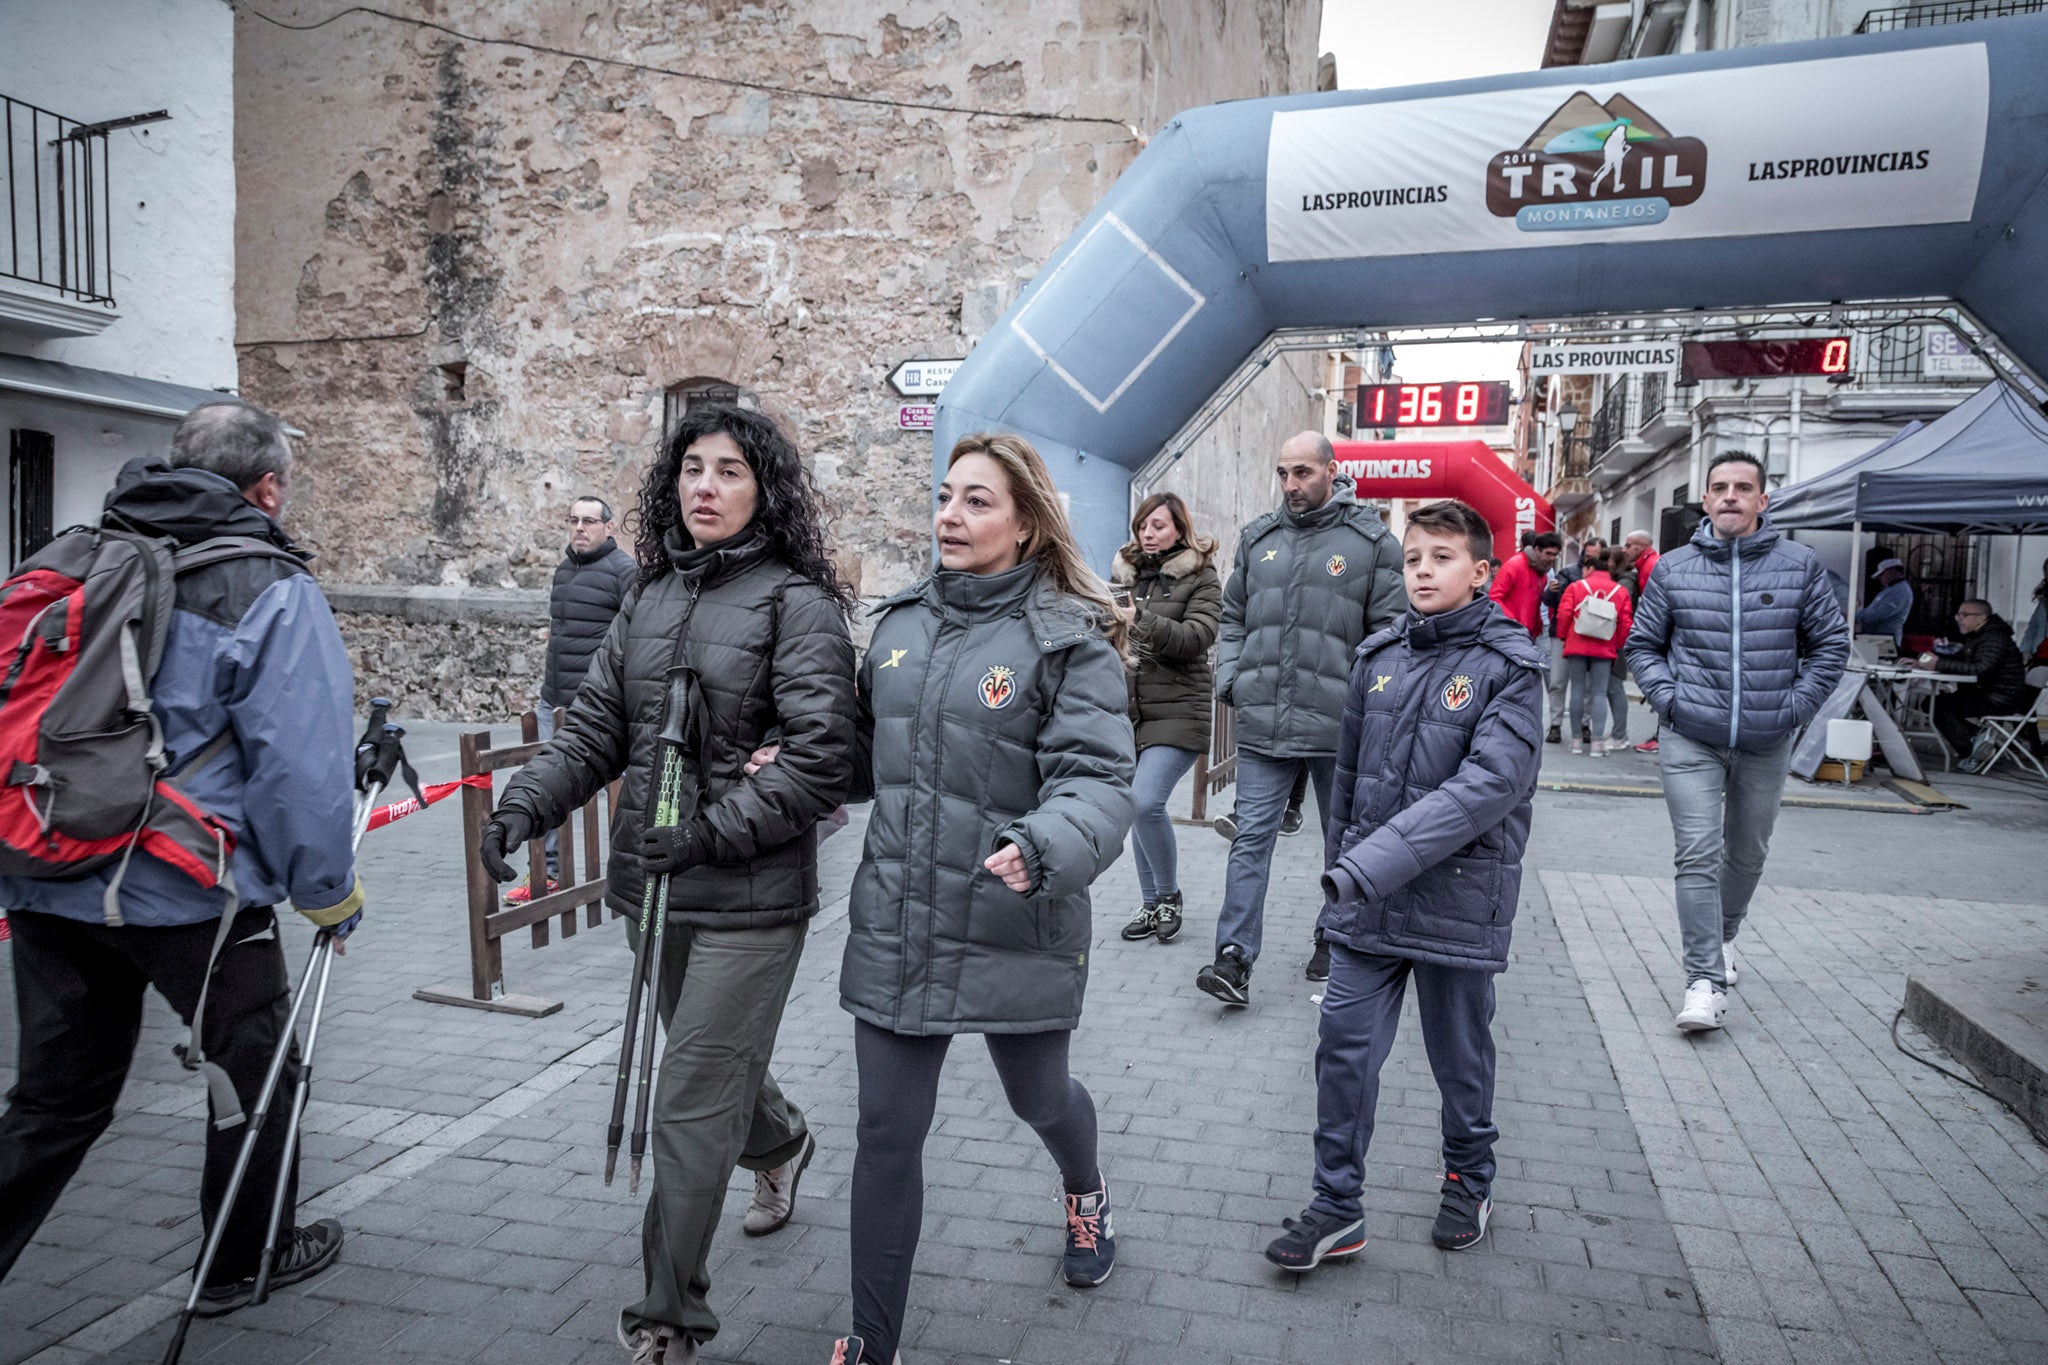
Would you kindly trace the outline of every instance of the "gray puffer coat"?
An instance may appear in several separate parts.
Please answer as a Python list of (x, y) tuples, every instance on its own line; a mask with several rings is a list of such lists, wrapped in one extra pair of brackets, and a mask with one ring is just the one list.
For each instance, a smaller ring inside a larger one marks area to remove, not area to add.
[[(648, 811), (670, 668), (683, 664), (694, 670), (697, 750), (689, 779), (697, 810), (688, 823), (691, 866), (671, 879), (668, 909), (673, 920), (725, 928), (756, 928), (802, 921), (819, 908), (816, 824), (842, 801), (851, 776), (854, 747), (853, 653), (844, 611), (822, 588), (770, 555), (758, 534), (709, 548), (684, 548), (674, 535), (668, 549), (673, 570), (630, 595), (609, 630), (555, 737), (508, 783), (500, 808), (519, 810), (543, 829), (555, 828), (610, 780), (624, 777), (611, 817), (608, 904), (627, 916), (638, 914), (644, 881), (634, 849)], [(776, 761), (747, 776), (743, 766), (772, 734), (782, 746)]]
[(543, 704), (566, 707), (581, 686), (593, 658), (619, 609), (638, 579), (637, 563), (610, 537), (588, 552), (569, 551), (553, 576), (550, 597), (550, 627), (542, 691)]
[(1400, 546), (1375, 512), (1357, 503), (1351, 479), (1339, 474), (1332, 497), (1316, 510), (1298, 515), (1283, 507), (1249, 522), (1237, 546), (1233, 571), (1224, 589), (1216, 671), (1217, 696), (1234, 707), (1237, 745), (1256, 754), (1274, 758), (1328, 756), (1335, 752), (1354, 650), (1367, 636), (1391, 623), (1405, 607)]
[(1211, 740), (1213, 672), (1210, 656), (1220, 621), (1221, 583), (1208, 554), (1184, 544), (1162, 554), (1147, 554), (1132, 544), (1121, 548), (1112, 566), (1112, 582), (1130, 591), (1135, 612), (1131, 639), (1136, 660), (1130, 676), (1130, 712), (1137, 750), (1159, 745), (1205, 753)]
[[(1132, 817), (1133, 740), (1126, 709), (1125, 669), (1087, 604), (1061, 593), (1028, 561), (1012, 571), (984, 576), (945, 570), (875, 608), (880, 618), (858, 676), (863, 753), (856, 761), (855, 797), (871, 794), (875, 803), (850, 898), (850, 927), (840, 984), (843, 1006), (860, 1020), (905, 1035), (1071, 1030), (1080, 1017), (1091, 937), (1090, 884), (1119, 857)], [(1025, 858), (1033, 889), (1019, 896), (981, 865), (1002, 843), (1014, 843)]]
[(1699, 743), (1753, 752), (1766, 750), (1799, 733), (1841, 680), (1850, 650), (1844, 613), (1814, 552), (1780, 537), (1765, 515), (1755, 533), (1735, 543), (1717, 538), (1710, 519), (1703, 519), (1688, 545), (1661, 557), (1637, 606), (1623, 655), (1649, 703), (1665, 723)]

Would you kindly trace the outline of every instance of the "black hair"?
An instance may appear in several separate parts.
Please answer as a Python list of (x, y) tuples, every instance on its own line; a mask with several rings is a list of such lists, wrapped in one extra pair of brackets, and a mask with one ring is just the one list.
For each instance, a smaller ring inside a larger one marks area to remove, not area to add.
[(1447, 536), (1463, 536), (1472, 559), (1491, 562), (1494, 535), (1490, 526), (1478, 511), (1465, 502), (1455, 499), (1443, 499), (1423, 506), (1408, 515), (1406, 521), (1407, 527)]
[(2042, 577), (2033, 592), (2032, 596), (2035, 601), (2048, 603), (2048, 560), (2044, 560)]
[(670, 531), (678, 531), (686, 544), (695, 544), (684, 524), (677, 486), (685, 452), (698, 438), (719, 433), (729, 436), (739, 447), (758, 485), (754, 522), (773, 555), (851, 611), (857, 596), (840, 577), (826, 547), (822, 513), (815, 485), (796, 448), (771, 418), (759, 412), (724, 403), (697, 403), (678, 420), (649, 469), (632, 519), (640, 581), (643, 587), (673, 570), (665, 540)]
[(1561, 535), (1555, 531), (1531, 533), (1528, 537), (1524, 548), (1561, 550), (1563, 543)]
[(1763, 485), (1767, 471), (1763, 459), (1742, 449), (1731, 449), (1717, 453), (1709, 462), (1705, 472), (1705, 482), (1710, 485), (1714, 469), (1724, 464), (1737, 462), (1748, 463), (1757, 468), (1759, 488)]
[(609, 523), (614, 521), (614, 510), (607, 500), (594, 494), (583, 494), (572, 498), (570, 505), (572, 512), (575, 505), (587, 502), (597, 504), (601, 511), (602, 521)]

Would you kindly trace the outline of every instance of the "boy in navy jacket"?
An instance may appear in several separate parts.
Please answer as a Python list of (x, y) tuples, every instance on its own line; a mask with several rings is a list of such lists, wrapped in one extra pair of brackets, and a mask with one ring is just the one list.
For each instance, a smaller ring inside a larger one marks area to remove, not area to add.
[(1379, 1073), (1393, 1043), (1408, 980), (1415, 981), (1425, 1048), (1441, 1093), (1446, 1175), (1432, 1241), (1446, 1249), (1468, 1248), (1482, 1239), (1491, 1211), (1494, 983), (1506, 963), (1541, 752), (1545, 661), (1525, 628), (1510, 620), (1485, 594), (1492, 536), (1485, 520), (1467, 504), (1447, 499), (1411, 514), (1403, 540), (1409, 610), (1358, 648), (1339, 740), (1321, 935), (1332, 947), (1331, 973), (1321, 1009), (1316, 1064), (1318, 1100), (1313, 1201), (1267, 1249), (1268, 1260), (1297, 1273), (1363, 1248), (1363, 1164), (1373, 1129)]

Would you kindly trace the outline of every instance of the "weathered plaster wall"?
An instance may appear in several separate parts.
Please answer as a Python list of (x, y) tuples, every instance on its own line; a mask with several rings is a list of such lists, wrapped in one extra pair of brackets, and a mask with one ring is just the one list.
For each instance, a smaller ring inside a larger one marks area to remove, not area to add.
[[(899, 431), (886, 373), (902, 359), (963, 354), (1137, 153), (1127, 122), (1149, 133), (1180, 107), (1312, 84), (1319, 6), (1270, 0), (935, 0), (544, 4), (456, 0), (431, 6), (434, 19), (457, 29), (803, 91), (768, 93), (487, 44), (352, 15), (314, 33), (288, 33), (245, 17), (238, 26), (239, 334), (244, 389), (306, 430), (291, 522), (331, 582), (541, 591), (561, 553), (560, 516), (569, 493), (590, 488), (630, 508), (671, 383), (707, 376), (751, 388), (792, 429), (826, 492), (844, 565), (867, 596), (889, 592), (922, 574), (927, 551), (929, 436)], [(391, 640), (364, 685), (416, 691), (413, 714), (467, 705)], [(1050, 112), (1095, 122), (1030, 120), (818, 98), (813, 92), (855, 92), (907, 103)], [(539, 669), (529, 641), (495, 648), (469, 669)], [(301, 23), (334, 10), (308, 0), (270, 10)], [(348, 629), (375, 642), (380, 613), (351, 612)]]
[(163, 109), (173, 116), (167, 121), (107, 134), (111, 258), (118, 320), (96, 337), (50, 338), (0, 331), (0, 350), (201, 388), (232, 387), (238, 382), (234, 349), (235, 187), (232, 11), (218, 0), (4, 0), (0, 7), (0, 92), (85, 124)]

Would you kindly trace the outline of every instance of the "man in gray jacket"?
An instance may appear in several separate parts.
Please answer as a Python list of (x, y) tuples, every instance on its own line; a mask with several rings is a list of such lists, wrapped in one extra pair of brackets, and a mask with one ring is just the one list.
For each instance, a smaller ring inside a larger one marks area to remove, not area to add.
[(1624, 650), (1631, 669), (1663, 726), (1658, 757), (1675, 839), (1676, 895), (1687, 987), (1675, 1024), (1685, 1032), (1719, 1029), (1726, 1018), (1726, 989), (1738, 980), (1733, 945), (1762, 872), (1797, 737), (1840, 681), (1850, 647), (1844, 615), (1817, 557), (1808, 547), (1782, 540), (1764, 515), (1768, 502), (1762, 463), (1743, 451), (1717, 454), (1708, 469), (1703, 501), (1708, 514), (1688, 545), (1661, 557), (1640, 598)]
[[(1197, 975), (1197, 987), (1229, 1005), (1247, 1005), (1249, 974), (1261, 948), (1264, 904), (1275, 841), (1297, 771), (1308, 769), (1326, 845), (1336, 747), (1355, 649), (1368, 635), (1390, 624), (1405, 605), (1400, 548), (1376, 512), (1357, 503), (1352, 481), (1338, 471), (1330, 442), (1318, 432), (1301, 432), (1282, 445), (1277, 470), (1285, 504), (1244, 527), (1224, 594), (1216, 671), (1218, 697), (1235, 708), (1238, 835), (1232, 845), (1216, 936), (1217, 957)], [(1306, 974), (1313, 980), (1328, 979), (1328, 949), (1318, 940)]]

